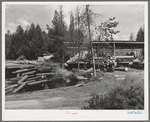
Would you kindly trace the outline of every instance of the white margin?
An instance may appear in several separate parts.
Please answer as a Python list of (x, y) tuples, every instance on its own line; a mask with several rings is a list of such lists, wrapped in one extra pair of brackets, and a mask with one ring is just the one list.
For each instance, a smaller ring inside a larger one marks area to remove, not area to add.
[(125, 1), (119, 2), (90, 2), (84, 1), (86, 2), (61, 2), (63, 4), (85, 4), (108, 5), (108, 4), (115, 5), (144, 5), (145, 7), (145, 71), (144, 75), (145, 77), (144, 81), (145, 85), (145, 110), (143, 110), (141, 115), (139, 114), (127, 114), (127, 110), (116, 110), (118, 111), (112, 110), (97, 110), (99, 111), (93, 110), (88, 111), (80, 110), (70, 110), (68, 111), (70, 112), (79, 113), (75, 115), (68, 114), (70, 115), (64, 113), (69, 110), (24, 110), (23, 109), (19, 110), (6, 110), (5, 107), (5, 88), (4, 90), (5, 82), (5, 5), (8, 4), (17, 5), (15, 4), (20, 4), (25, 5), (23, 4), (29, 5), (27, 4), (34, 5), (32, 4), (45, 5), (60, 4), (60, 2), (6, 2), (2, 2), (2, 47), (2, 94), (2, 120), (5, 121), (14, 121), (12, 120), (19, 121), (37, 120), (39, 121), (48, 120), (46, 121), (55, 120), (85, 120), (83, 121), (97, 120), (99, 121), (104, 120), (148, 120), (149, 111), (148, 110), (148, 2), (123, 2)]

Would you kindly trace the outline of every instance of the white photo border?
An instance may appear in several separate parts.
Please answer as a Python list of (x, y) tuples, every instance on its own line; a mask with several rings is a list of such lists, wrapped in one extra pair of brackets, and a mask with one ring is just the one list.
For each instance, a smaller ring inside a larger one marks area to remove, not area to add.
[[(2, 105), (2, 120), (5, 121), (29, 121), (30, 120), (35, 121), (35, 120), (42, 121), (50, 121), (54, 120), (57, 121), (61, 120), (65, 121), (70, 120), (78, 121), (79, 120), (90, 121), (99, 120), (97, 121), (106, 120), (148, 120), (149, 110), (149, 106), (148, 99), (149, 101), (148, 94), (148, 67), (148, 18), (148, 2), (129, 2), (125, 1), (117, 2), (91, 2), (85, 1), (87, 2), (2, 2), (2, 77)], [(145, 93), (145, 109), (143, 110), (138, 110), (142, 112), (142, 114), (127, 114), (128, 110), (22, 110), (24, 109), (18, 110), (9, 110), (5, 109), (5, 6), (9, 4), (14, 5), (18, 4), (29, 5), (33, 4), (40, 5), (45, 5), (51, 4), (49, 5), (55, 4), (59, 5), (60, 4), (86, 4), (105, 5), (144, 5), (145, 13), (144, 12), (145, 36), (145, 45), (144, 50), (145, 48), (145, 54), (144, 81), (145, 89), (144, 87)], [(66, 111), (68, 111), (71, 113), (78, 113), (76, 114), (66, 114)]]

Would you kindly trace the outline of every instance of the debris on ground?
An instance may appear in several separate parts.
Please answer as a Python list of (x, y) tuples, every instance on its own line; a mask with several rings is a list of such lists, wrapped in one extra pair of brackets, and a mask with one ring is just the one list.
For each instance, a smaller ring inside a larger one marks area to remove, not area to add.
[(122, 71), (126, 71), (126, 72), (130, 69), (127, 67), (116, 67), (115, 70)]

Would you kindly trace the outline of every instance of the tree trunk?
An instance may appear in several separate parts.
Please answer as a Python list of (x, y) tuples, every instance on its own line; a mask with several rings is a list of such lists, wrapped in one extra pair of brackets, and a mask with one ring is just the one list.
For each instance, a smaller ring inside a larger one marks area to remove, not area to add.
[(93, 50), (91, 36), (90, 26), (90, 22), (89, 11), (88, 13), (89, 9), (89, 5), (86, 5), (87, 19), (88, 27), (89, 37), (91, 49), (92, 58), (93, 66), (93, 73), (95, 78), (96, 78), (96, 74), (95, 65), (94, 52), (93, 54), (94, 51)]

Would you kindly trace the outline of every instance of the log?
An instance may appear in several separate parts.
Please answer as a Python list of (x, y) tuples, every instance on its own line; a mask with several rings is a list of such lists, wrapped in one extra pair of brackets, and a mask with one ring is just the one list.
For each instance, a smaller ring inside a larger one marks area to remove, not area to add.
[(16, 84), (18, 82), (10, 81), (5, 81), (6, 84)]
[(25, 83), (35, 82), (37, 80), (30, 80), (28, 81), (23, 82)]
[(18, 88), (13, 91), (13, 93), (19, 92), (19, 91), (25, 87), (27, 83), (23, 83), (23, 84), (18, 87)]
[(32, 72), (23, 73), (22, 76), (27, 75), (32, 75), (36, 73), (36, 71), (30, 71)]
[(11, 92), (12, 91), (9, 90), (5, 91), (5, 94), (7, 94)]
[(21, 75), (21, 73), (17, 73), (17, 77), (20, 77)]
[(25, 81), (28, 77), (28, 75), (25, 76), (17, 82), (19, 83), (17, 84), (22, 84), (24, 80)]
[(18, 73), (22, 73), (30, 71), (37, 70), (36, 68), (32, 68), (30, 69), (23, 69), (12, 72), (13, 74)]
[(77, 80), (86, 80), (88, 79), (82, 76), (77, 76)]
[(50, 75), (54, 75), (54, 73), (37, 73), (36, 75), (40, 76), (44, 76), (45, 74), (45, 76)]
[(10, 88), (7, 90), (5, 90), (5, 94), (11, 93), (16, 87), (19, 87), (17, 86)]
[(127, 73), (128, 69), (129, 68), (124, 67), (121, 67), (117, 68), (116, 66), (115, 70), (122, 71), (126, 71)]
[(40, 80), (42, 81), (31, 82), (33, 83), (28, 83), (28, 85), (34, 85), (46, 82), (49, 80)]
[(42, 78), (42, 76), (38, 76), (36, 77), (28, 78), (25, 80), (36, 80)]
[[(19, 76), (21, 77), (17, 77), (8, 79), (7, 80), (13, 81), (17, 83), (18, 81), (19, 80), (23, 78), (25, 76)], [(34, 75), (28, 75), (28, 78), (30, 78), (34, 77)]]
[(4, 89), (7, 90), (11, 88), (19, 86), (17, 85), (19, 84), (15, 84), (10, 86), (6, 88)]

